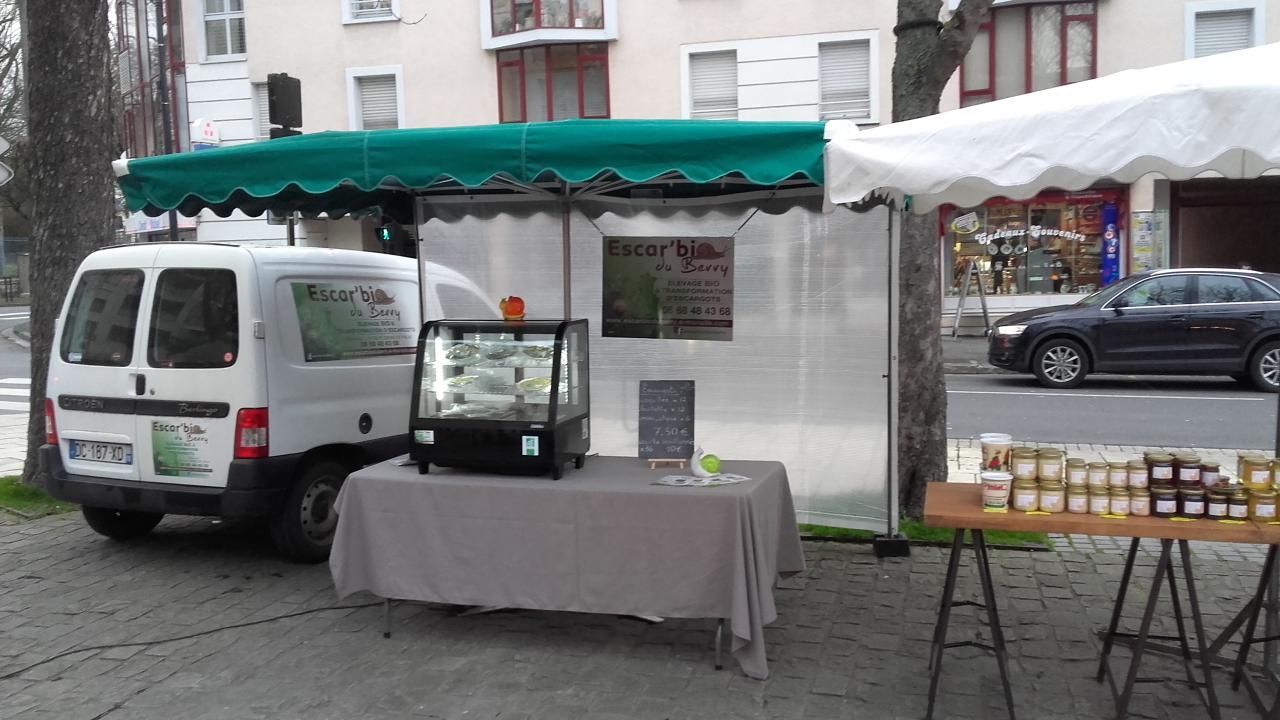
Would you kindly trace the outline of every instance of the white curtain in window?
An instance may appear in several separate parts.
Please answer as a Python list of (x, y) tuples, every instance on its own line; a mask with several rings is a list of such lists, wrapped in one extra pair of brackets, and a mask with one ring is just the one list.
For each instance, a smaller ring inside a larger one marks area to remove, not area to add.
[(395, 75), (360, 77), (356, 79), (361, 121), (361, 129), (368, 130), (399, 128), (398, 113), (398, 101)]
[(392, 0), (346, 0), (350, 5), (350, 15), (352, 19), (361, 20), (393, 17), (392, 8)]
[(1000, 9), (994, 16), (995, 26), (995, 99), (1001, 99), (1026, 93), (1026, 10), (1020, 7)]
[(690, 77), (691, 117), (705, 119), (736, 119), (738, 115), (738, 81), (736, 51), (690, 54), (689, 59)]
[(605, 66), (602, 62), (594, 61), (585, 63), (582, 68), (583, 86), (583, 116), (588, 117), (608, 117), (608, 92), (607, 71)]
[(1251, 9), (1229, 11), (1197, 13), (1195, 19), (1194, 56), (1198, 58), (1220, 53), (1244, 49), (1252, 46), (1254, 14)]
[(256, 139), (264, 139), (269, 138), (270, 133), (268, 85), (264, 83), (253, 83), (252, 88), (254, 133)]
[(820, 102), (820, 120), (840, 119), (871, 120), (870, 89), (870, 40), (858, 40), (849, 42), (823, 43), (819, 45)]

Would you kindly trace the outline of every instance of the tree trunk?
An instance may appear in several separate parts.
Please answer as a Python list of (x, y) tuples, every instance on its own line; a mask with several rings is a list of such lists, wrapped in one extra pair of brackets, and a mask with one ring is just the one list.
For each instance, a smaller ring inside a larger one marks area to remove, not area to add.
[[(941, 296), (937, 212), (921, 215), (904, 213), (901, 226), (899, 272), (899, 355), (898, 472), (900, 512), (916, 520), (922, 513), (926, 484), (947, 479), (946, 436), (947, 402), (941, 350)], [(943, 89), (972, 42), (979, 21), (989, 13), (991, 0), (964, 0), (948, 23), (940, 23), (941, 0), (900, 0), (892, 86), (894, 122), (936, 114)]]
[(45, 440), (44, 403), (48, 363), (54, 323), (78, 264), (87, 254), (111, 241), (114, 206), (113, 178), (110, 167), (113, 144), (108, 3), (104, 0), (26, 0), (25, 29), (27, 39), (26, 66), (31, 185), (33, 209), (30, 255), (31, 289), (31, 399), (24, 481), (31, 482), (37, 471), (37, 451)]

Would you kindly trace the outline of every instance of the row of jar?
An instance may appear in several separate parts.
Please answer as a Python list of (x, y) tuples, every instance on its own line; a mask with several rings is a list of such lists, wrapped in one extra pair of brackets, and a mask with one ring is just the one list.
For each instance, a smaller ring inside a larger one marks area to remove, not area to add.
[(1143, 488), (1162, 485), (1213, 487), (1225, 481), (1216, 463), (1190, 462), (1189, 458), (1175, 465), (1174, 457), (1167, 455), (1153, 455), (1144, 460), (1101, 462), (1090, 462), (1077, 458), (1063, 458), (1062, 451), (1031, 450), (1022, 456), (1015, 455), (1012, 463), (1013, 479), (1025, 481), (1064, 481), (1068, 487), (1085, 487), (1093, 489), (1114, 488)]
[(1065, 512), (1094, 515), (1174, 517), (1273, 521), (1277, 515), (1277, 492), (1270, 488), (1253, 491), (1240, 487), (1205, 488), (1189, 486), (1179, 488), (1163, 485), (1146, 488), (1065, 486), (1061, 481), (1039, 481), (1024, 479), (1014, 481), (1011, 494), (1011, 503), (1014, 509), (1028, 512), (1037, 511), (1052, 513)]

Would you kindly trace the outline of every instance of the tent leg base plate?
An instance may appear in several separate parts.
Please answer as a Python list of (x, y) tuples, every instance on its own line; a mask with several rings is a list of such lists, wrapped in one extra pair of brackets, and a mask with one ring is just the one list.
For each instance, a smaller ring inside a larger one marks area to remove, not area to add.
[(897, 557), (910, 557), (910, 546), (907, 538), (900, 535), (876, 535), (873, 541), (873, 547), (876, 558)]

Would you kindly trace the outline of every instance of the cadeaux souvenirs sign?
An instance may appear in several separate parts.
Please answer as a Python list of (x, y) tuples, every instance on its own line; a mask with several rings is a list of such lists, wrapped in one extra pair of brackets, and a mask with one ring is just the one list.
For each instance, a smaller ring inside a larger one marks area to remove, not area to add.
[(733, 237), (634, 237), (607, 236), (603, 240), (603, 287), (602, 336), (607, 337), (732, 341), (733, 317)]

